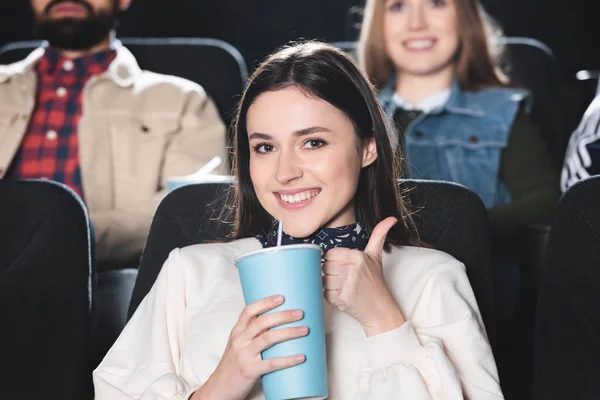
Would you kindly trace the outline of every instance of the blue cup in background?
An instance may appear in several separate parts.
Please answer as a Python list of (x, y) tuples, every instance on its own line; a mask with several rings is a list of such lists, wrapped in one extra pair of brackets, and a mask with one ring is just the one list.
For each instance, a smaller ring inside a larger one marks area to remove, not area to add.
[(328, 395), (328, 388), (323, 303), (321, 264), (321, 251), (319, 245), (301, 244), (269, 248), (257, 251), (241, 256), (235, 261), (240, 277), (245, 303), (249, 304), (273, 295), (284, 295), (285, 301), (281, 306), (266, 313), (297, 309), (304, 311), (304, 316), (302, 320), (280, 326), (272, 329), (299, 326), (308, 326), (309, 332), (307, 336), (276, 344), (262, 353), (263, 359), (303, 354), (307, 357), (305, 362), (299, 365), (267, 374), (261, 377), (266, 400), (307, 399), (325, 399)]
[(235, 181), (233, 176), (219, 175), (215, 175), (209, 174), (200, 176), (196, 175), (192, 175), (180, 177), (173, 177), (168, 179), (167, 183), (167, 187), (168, 191), (172, 191), (181, 187), (188, 185), (198, 184), (221, 183), (227, 183), (233, 184)]

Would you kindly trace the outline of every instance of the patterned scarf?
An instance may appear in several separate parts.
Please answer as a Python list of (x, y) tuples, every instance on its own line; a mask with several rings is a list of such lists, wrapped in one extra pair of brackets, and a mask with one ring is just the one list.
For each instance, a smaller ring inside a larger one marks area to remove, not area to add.
[[(294, 238), (283, 231), (282, 238), (282, 245), (299, 244), (313, 244), (321, 246), (323, 256), (331, 248), (341, 247), (353, 249), (357, 249), (363, 251), (366, 247), (369, 238), (366, 231), (361, 223), (357, 223), (335, 228), (322, 228), (307, 238)], [(257, 238), (261, 243), (264, 248), (276, 246), (277, 234), (277, 226), (276, 226), (268, 236), (258, 234)]]

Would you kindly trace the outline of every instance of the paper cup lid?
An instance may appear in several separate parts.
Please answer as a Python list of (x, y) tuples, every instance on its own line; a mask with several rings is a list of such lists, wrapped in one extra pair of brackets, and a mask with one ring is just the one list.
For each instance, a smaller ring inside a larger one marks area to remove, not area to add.
[(237, 268), (237, 263), (243, 260), (243, 259), (251, 257), (258, 254), (273, 253), (284, 250), (299, 249), (305, 248), (309, 248), (317, 250), (321, 253), (321, 247), (317, 245), (311, 244), (291, 244), (293, 245), (276, 246), (262, 249), (253, 251), (240, 256), (234, 261)]

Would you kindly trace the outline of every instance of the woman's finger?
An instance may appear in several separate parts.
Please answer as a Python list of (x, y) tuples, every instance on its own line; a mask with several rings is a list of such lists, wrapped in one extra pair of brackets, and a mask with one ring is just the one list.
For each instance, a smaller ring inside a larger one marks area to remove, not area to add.
[(304, 316), (303, 310), (287, 310), (274, 313), (266, 314), (261, 315), (253, 320), (248, 326), (243, 334), (249, 342), (264, 332), (272, 328), (301, 320)]
[(377, 224), (372, 233), (368, 243), (365, 249), (365, 252), (373, 257), (381, 262), (382, 253), (386, 238), (387, 235), (390, 230), (399, 220), (395, 217), (387, 217), (382, 221)]
[(339, 298), (340, 290), (328, 290), (324, 291), (324, 296), (325, 300), (334, 305), (336, 305)]
[(337, 261), (342, 262), (347, 261), (351, 254), (354, 250), (347, 248), (337, 247), (339, 248), (335, 248), (328, 250), (325, 256), (326, 261)]
[(322, 266), (322, 270), (324, 274), (329, 275), (345, 275), (347, 272), (347, 268), (348, 268), (343, 262), (326, 260), (323, 264)]
[(253, 303), (247, 305), (243, 310), (234, 329), (238, 333), (245, 331), (250, 322), (259, 315), (265, 312), (273, 309), (283, 304), (284, 300), (283, 296), (275, 295), (257, 301)]
[(309, 331), (308, 327), (304, 326), (294, 327), (279, 329), (273, 329), (265, 332), (255, 338), (248, 348), (251, 355), (258, 355), (276, 344), (308, 335)]
[(277, 358), (272, 358), (265, 360), (260, 360), (256, 362), (253, 366), (254, 371), (256, 374), (256, 376), (261, 376), (275, 371), (280, 370), (298, 365), (304, 362), (306, 358), (303, 354), (292, 355), (292, 356)]
[(323, 289), (326, 290), (340, 290), (342, 289), (345, 282), (346, 278), (345, 276), (333, 275), (324, 275), (322, 278), (323, 285)]

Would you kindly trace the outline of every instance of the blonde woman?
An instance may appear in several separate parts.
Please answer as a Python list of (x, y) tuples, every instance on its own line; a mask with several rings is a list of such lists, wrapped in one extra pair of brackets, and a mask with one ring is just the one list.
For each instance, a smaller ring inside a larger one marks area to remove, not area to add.
[(359, 57), (361, 66), (379, 90), (380, 101), (388, 116), (393, 119), (399, 133), (396, 139), (405, 149), (411, 178), (447, 180), (463, 184), (478, 194), (488, 209), (497, 236), (511, 238), (517, 224), (546, 222), (559, 196), (558, 172), (553, 169), (550, 155), (537, 127), (532, 123), (527, 114), (531, 98), (527, 91), (510, 87), (495, 61), (500, 49), (493, 44), (499, 33), (492, 25), (478, 0), (368, 0), (359, 45)]

